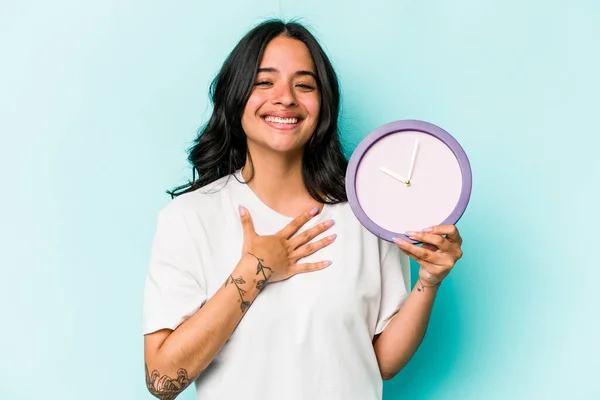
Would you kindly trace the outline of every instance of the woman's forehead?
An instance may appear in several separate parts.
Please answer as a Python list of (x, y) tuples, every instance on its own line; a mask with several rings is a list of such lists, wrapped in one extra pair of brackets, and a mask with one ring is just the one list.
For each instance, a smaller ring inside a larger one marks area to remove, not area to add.
[(259, 67), (259, 72), (287, 73), (299, 71), (306, 71), (316, 73), (312, 56), (307, 46), (302, 41), (282, 36), (279, 36), (270, 41), (266, 47)]

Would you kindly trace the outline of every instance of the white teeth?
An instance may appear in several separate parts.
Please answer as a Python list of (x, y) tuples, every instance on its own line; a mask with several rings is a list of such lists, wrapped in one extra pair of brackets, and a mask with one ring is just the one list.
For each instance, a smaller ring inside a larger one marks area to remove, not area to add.
[(278, 117), (268, 116), (264, 118), (267, 122), (271, 122), (285, 124), (295, 124), (299, 121), (298, 120), (297, 118), (282, 118)]

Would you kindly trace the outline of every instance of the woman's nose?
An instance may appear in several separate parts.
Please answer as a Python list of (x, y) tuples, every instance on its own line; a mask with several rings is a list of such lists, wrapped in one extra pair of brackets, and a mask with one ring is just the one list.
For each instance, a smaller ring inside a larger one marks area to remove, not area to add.
[(274, 104), (280, 104), (286, 106), (291, 106), (296, 105), (296, 98), (294, 93), (290, 85), (286, 84), (282, 84), (277, 86), (272, 100)]

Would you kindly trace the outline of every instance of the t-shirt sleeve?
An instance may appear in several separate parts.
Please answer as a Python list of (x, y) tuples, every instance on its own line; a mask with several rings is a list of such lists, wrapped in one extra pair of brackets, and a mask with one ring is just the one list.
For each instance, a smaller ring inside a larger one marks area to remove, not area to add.
[(410, 260), (395, 244), (379, 239), (381, 271), (381, 301), (378, 318), (375, 331), (375, 335), (380, 334), (391, 320), (395, 316), (402, 306), (410, 293), (411, 278), (410, 277)]
[(207, 297), (202, 272), (201, 260), (198, 246), (182, 211), (176, 209), (170, 204), (159, 212), (145, 283), (143, 306), (143, 334), (151, 333), (161, 329), (174, 329), (195, 313), (205, 302)]

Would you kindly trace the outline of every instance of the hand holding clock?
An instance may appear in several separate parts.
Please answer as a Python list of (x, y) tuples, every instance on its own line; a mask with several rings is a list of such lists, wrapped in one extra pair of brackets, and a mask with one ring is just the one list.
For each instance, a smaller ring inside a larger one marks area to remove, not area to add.
[(393, 242), (405, 253), (420, 264), (419, 279), (421, 286), (418, 290), (428, 286), (438, 286), (441, 282), (450, 272), (458, 260), (462, 257), (463, 253), (461, 247), (462, 243), (462, 239), (458, 230), (455, 225), (437, 225), (423, 230), (422, 232), (406, 232), (407, 236), (412, 239), (423, 243), (422, 247), (417, 246), (406, 241), (396, 238)]
[[(383, 125), (366, 136), (356, 148), (349, 162), (346, 178), (346, 185), (349, 203), (358, 220), (371, 232), (382, 239), (395, 243), (401, 250), (420, 264), (419, 281), (421, 291), (430, 286), (438, 286), (462, 256), (462, 239), (455, 225), (465, 211), (470, 198), (472, 183), (470, 163), (464, 150), (455, 138), (441, 128), (425, 121), (401, 120)], [(420, 232), (412, 232), (423, 227), (429, 227)]]

